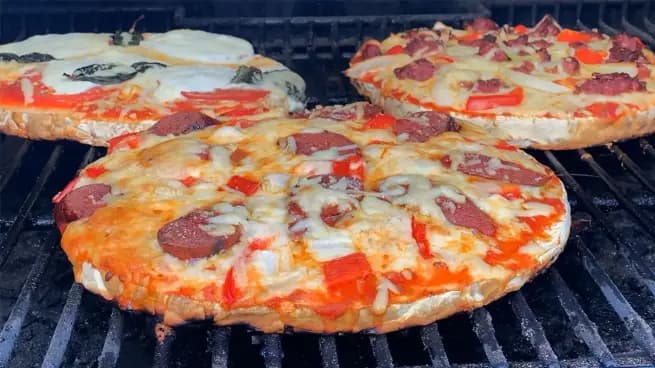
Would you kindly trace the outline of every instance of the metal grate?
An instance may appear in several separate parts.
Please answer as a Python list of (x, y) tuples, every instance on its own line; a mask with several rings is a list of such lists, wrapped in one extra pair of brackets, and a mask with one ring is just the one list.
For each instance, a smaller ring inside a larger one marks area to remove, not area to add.
[[(142, 314), (122, 312), (74, 283), (69, 263), (58, 246), (58, 236), (52, 222), (50, 199), (84, 165), (105, 152), (70, 142), (32, 142), (0, 135), (0, 362), (0, 366), (19, 367), (146, 367), (235, 367), (325, 367), (572, 366), (653, 366), (655, 362), (655, 339), (652, 329), (655, 322), (655, 227), (655, 145), (650, 137), (604, 147), (562, 152), (531, 152), (542, 162), (552, 167), (566, 183), (574, 213), (572, 234), (567, 249), (554, 266), (523, 289), (484, 308), (429, 325), (377, 336), (362, 334), (325, 335), (297, 334), (264, 335), (240, 326), (219, 329), (202, 323), (176, 328), (161, 344), (155, 340), (156, 319)], [(363, 37), (383, 38), (388, 32), (432, 23), (436, 18), (454, 23), (489, 13), (499, 22), (533, 24), (544, 12), (551, 12), (566, 26), (597, 27), (610, 34), (625, 29), (655, 47), (655, 23), (649, 2), (573, 1), (546, 2), (518, 0), (457, 3), (431, 2), (427, 5), (411, 1), (283, 1), (279, 7), (244, 1), (191, 2), (182, 6), (165, 0), (152, 3), (125, 2), (119, 7), (101, 8), (90, 2), (68, 2), (54, 5), (47, 2), (0, 2), (0, 42), (14, 41), (35, 33), (126, 29), (139, 14), (147, 14), (143, 26), (151, 31), (190, 27), (235, 34), (252, 40), (258, 51), (276, 57), (305, 76), (315, 103), (338, 103), (359, 99), (340, 73)]]

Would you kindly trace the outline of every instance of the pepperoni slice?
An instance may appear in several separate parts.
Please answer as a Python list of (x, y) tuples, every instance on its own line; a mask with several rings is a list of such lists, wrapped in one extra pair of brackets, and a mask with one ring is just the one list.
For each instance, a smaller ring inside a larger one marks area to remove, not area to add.
[(90, 217), (96, 210), (105, 206), (106, 202), (102, 198), (111, 192), (111, 186), (104, 184), (90, 184), (78, 188), (71, 191), (62, 198), (54, 207), (54, 215), (55, 221), (60, 230), (63, 231), (68, 223), (84, 218)]
[(334, 227), (336, 223), (352, 211), (354, 209), (351, 207), (341, 208), (336, 204), (330, 204), (322, 207), (320, 216), (324, 223), (329, 226)]
[(496, 231), (495, 225), (493, 221), (487, 214), (482, 211), (468, 198), (462, 203), (453, 200), (443, 195), (436, 198), (436, 203), (438, 204), (447, 220), (453, 224), (473, 229), (481, 233), (492, 237)]
[(423, 112), (417, 112), (407, 115), (405, 118), (397, 120), (393, 127), (394, 134), (398, 136), (406, 133), (408, 142), (424, 142), (446, 131), (458, 131), (459, 127), (455, 121), (449, 116), (442, 113), (431, 111), (425, 111)]
[(402, 80), (406, 79), (418, 81), (425, 81), (430, 79), (435, 74), (436, 68), (434, 64), (429, 61), (425, 59), (418, 59), (404, 66), (394, 69), (394, 74), (397, 78)]
[[(284, 148), (295, 147), (295, 153), (305, 155), (310, 155), (318, 151), (347, 146), (353, 146), (356, 144), (346, 137), (340, 134), (327, 131), (316, 133), (297, 133), (290, 136), (285, 139), (281, 140), (280, 145)], [(339, 155), (352, 154), (356, 152), (360, 149), (356, 147), (339, 150)], [(293, 138), (293, 143), (289, 142)]]
[[(543, 185), (550, 179), (551, 175), (543, 174), (526, 168), (518, 164), (484, 155), (475, 153), (465, 153), (463, 162), (455, 169), (466, 174), (492, 179), (506, 181), (522, 185), (539, 186)], [(441, 159), (442, 164), (447, 167), (451, 166), (450, 156), (446, 156)]]
[(241, 236), (241, 226), (234, 226), (232, 231), (223, 235), (214, 235), (202, 229), (202, 225), (208, 225), (208, 217), (219, 215), (219, 213), (210, 211), (200, 210), (194, 210), (188, 214), (166, 224), (158, 231), (157, 237), (159, 244), (165, 252), (183, 260), (207, 257), (229, 248), (238, 242)]
[(159, 136), (164, 136), (172, 134), (176, 136), (185, 134), (208, 127), (219, 123), (218, 121), (204, 114), (197, 112), (179, 112), (164, 117), (149, 129), (150, 132)]
[(343, 106), (328, 106), (316, 108), (311, 114), (311, 118), (321, 118), (342, 121), (363, 119), (368, 120), (374, 116), (382, 112), (382, 109), (378, 106), (365, 102), (361, 102)]
[(307, 178), (309, 179), (320, 178), (319, 183), (322, 186), (327, 189), (342, 191), (363, 191), (363, 184), (361, 180), (355, 177), (349, 176), (340, 176), (329, 174), (323, 175), (318, 175)]

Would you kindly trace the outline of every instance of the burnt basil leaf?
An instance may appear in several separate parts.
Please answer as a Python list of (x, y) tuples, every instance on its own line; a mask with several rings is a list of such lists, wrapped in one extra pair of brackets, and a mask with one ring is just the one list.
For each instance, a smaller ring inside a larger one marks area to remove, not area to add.
[(240, 65), (236, 71), (235, 76), (231, 79), (230, 83), (238, 83), (255, 84), (260, 81), (261, 81), (263, 73), (258, 68), (250, 66)]
[(120, 31), (116, 31), (111, 37), (111, 43), (116, 46), (123, 46), (123, 33), (119, 30)]
[(20, 57), (18, 55), (11, 53), (0, 53), (0, 62), (6, 62), (15, 61), (19, 61)]
[(128, 46), (135, 46), (139, 45), (144, 38), (142, 33), (137, 31), (123, 32), (119, 30), (114, 33), (111, 37), (111, 41), (112, 45), (125, 47)]
[(109, 63), (107, 64), (93, 64), (78, 68), (70, 74), (64, 73), (65, 76), (74, 81), (85, 81), (103, 85), (116, 84), (132, 79), (137, 73), (137, 72), (134, 68), (116, 64)]
[(19, 62), (24, 63), (41, 62), (45, 62), (50, 61), (55, 59), (54, 57), (48, 54), (46, 54), (34, 52), (34, 53), (25, 54), (20, 56), (19, 58)]
[(144, 38), (142, 33), (141, 32), (133, 31), (134, 32), (130, 32), (131, 36), (130, 40), (128, 43), (128, 45), (133, 46), (139, 45), (141, 41), (143, 41)]
[(140, 73), (154, 67), (162, 67), (164, 68), (168, 66), (164, 64), (157, 62), (136, 62), (131, 65), (131, 67)]

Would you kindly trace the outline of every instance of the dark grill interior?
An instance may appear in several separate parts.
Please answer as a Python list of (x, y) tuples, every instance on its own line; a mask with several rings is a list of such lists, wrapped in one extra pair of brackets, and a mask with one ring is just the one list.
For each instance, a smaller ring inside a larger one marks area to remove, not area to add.
[[(0, 135), (0, 324), (0, 366), (131, 367), (235, 367), (349, 367), (536, 366), (652, 366), (655, 362), (655, 338), (651, 329), (655, 321), (655, 221), (655, 147), (651, 137), (598, 148), (559, 152), (532, 152), (538, 159), (552, 167), (566, 183), (574, 213), (572, 234), (567, 249), (553, 267), (521, 290), (473, 313), (463, 313), (431, 325), (378, 336), (363, 334), (326, 335), (296, 334), (264, 335), (244, 327), (218, 328), (197, 324), (177, 328), (160, 344), (155, 337), (156, 319), (142, 314), (123, 312), (74, 283), (69, 263), (58, 245), (59, 236), (52, 223), (50, 198), (70, 180), (81, 167), (105, 151), (69, 142), (32, 142)], [(650, 2), (582, 1), (467, 1), (454, 4), (443, 1), (294, 1), (266, 2), (244, 1), (186, 2), (184, 6), (168, 1), (144, 3), (126, 1), (109, 6), (97, 2), (0, 1), (0, 42), (13, 42), (37, 33), (127, 29), (137, 16), (145, 14), (141, 29), (155, 32), (184, 27), (238, 35), (251, 41), (259, 52), (280, 60), (305, 76), (312, 104), (342, 103), (359, 99), (341, 73), (361, 40), (367, 37), (383, 38), (390, 32), (417, 26), (429, 26), (437, 19), (456, 25), (480, 15), (490, 15), (498, 22), (533, 24), (546, 12), (554, 14), (565, 27), (597, 27), (608, 34), (624, 31), (640, 36), (650, 47), (655, 47), (655, 23)]]

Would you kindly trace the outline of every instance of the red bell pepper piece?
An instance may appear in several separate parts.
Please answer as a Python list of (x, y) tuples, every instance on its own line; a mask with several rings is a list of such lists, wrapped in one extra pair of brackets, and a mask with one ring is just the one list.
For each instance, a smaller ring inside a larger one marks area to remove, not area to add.
[(505, 94), (487, 95), (473, 95), (468, 98), (466, 105), (466, 110), (471, 111), (492, 109), (493, 108), (501, 106), (515, 106), (520, 105), (523, 99), (523, 90), (520, 86)]
[(241, 192), (247, 196), (250, 196), (257, 192), (261, 184), (257, 181), (246, 178), (241, 176), (235, 175), (230, 178), (227, 183), (227, 186), (233, 189), (237, 190)]

